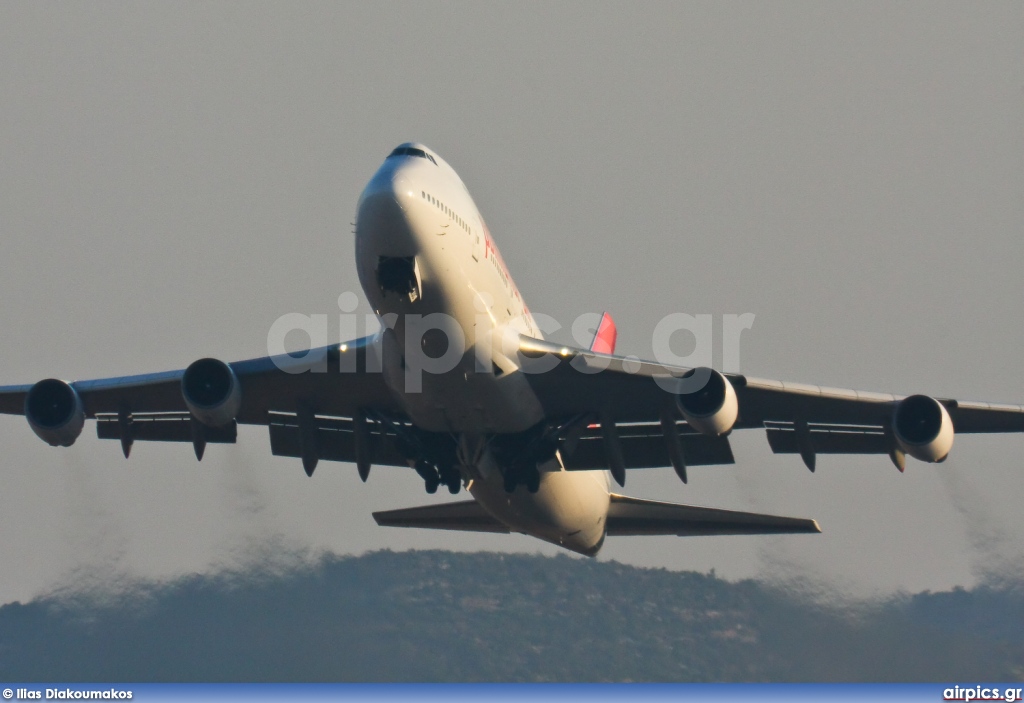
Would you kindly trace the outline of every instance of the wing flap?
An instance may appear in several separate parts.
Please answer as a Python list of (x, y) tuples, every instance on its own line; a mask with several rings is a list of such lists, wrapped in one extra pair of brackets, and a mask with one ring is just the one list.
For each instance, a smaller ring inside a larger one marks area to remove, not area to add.
[[(318, 458), (324, 460), (355, 463), (356, 459), (354, 422), (350, 419), (322, 417), (316, 416), (317, 432), (316, 437)], [(281, 413), (269, 413), (269, 429), (272, 454), (276, 456), (302, 457), (300, 432), (296, 415)], [(389, 432), (382, 432), (379, 425), (376, 431), (370, 433), (371, 455), (371, 462), (376, 465), (408, 467), (406, 460), (395, 444), (396, 436)]]
[[(619, 426), (618, 430), (625, 467), (630, 469), (672, 467), (665, 438), (660, 424), (637, 425)], [(695, 433), (684, 423), (679, 423), (679, 431), (685, 462), (689, 466), (734, 464), (734, 458), (728, 437), (712, 437)], [(592, 432), (588, 430), (575, 444), (563, 441), (560, 453), (566, 470), (608, 469), (609, 465), (606, 455), (604, 442), (598, 430)]]
[[(808, 428), (809, 448), (814, 454), (886, 454), (890, 452), (891, 441), (886, 435), (882, 427), (867, 426), (825, 425), (810, 424)], [(768, 422), (766, 426), (768, 442), (774, 454), (796, 454), (801, 452), (798, 439), (793, 423), (784, 423)]]
[(608, 536), (637, 536), (668, 535), (687, 536), (821, 533), (820, 528), (815, 520), (692, 506), (640, 499), (612, 494), (607, 521), (606, 532)]
[(510, 533), (509, 528), (486, 512), (475, 500), (384, 511), (375, 512), (371, 515), (379, 526), (403, 527), (494, 533)]
[[(133, 414), (128, 421), (127, 430), (128, 437), (133, 441), (193, 442), (195, 436), (191, 422), (195, 422), (188, 413), (166, 413), (160, 414)], [(235, 443), (237, 436), (237, 425), (232, 422), (224, 427), (214, 428), (203, 425), (199, 429), (202, 440), (207, 443)], [(102, 439), (123, 439), (124, 431), (117, 415), (106, 415), (102, 414), (97, 417), (97, 438)]]

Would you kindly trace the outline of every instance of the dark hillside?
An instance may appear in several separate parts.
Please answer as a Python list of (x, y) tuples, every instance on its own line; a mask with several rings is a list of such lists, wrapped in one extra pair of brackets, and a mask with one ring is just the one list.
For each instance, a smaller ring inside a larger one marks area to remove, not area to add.
[(429, 551), (326, 558), (313, 567), (282, 576), (233, 575), (188, 578), (166, 585), (144, 587), (115, 601), (45, 599), (0, 607), (0, 679), (18, 681), (591, 681), (1021, 680), (1024, 676), (1024, 597), (1018, 592), (986, 589), (920, 594), (857, 610), (828, 609), (752, 581), (730, 583), (708, 575), (644, 569), (580, 559)]

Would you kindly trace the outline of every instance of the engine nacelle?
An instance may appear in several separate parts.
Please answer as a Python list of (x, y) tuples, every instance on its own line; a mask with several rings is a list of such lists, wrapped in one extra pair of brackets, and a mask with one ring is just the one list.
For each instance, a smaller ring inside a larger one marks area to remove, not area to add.
[[(691, 427), (704, 434), (714, 436), (724, 435), (731, 431), (738, 417), (738, 402), (734, 388), (727, 378), (719, 372), (709, 368), (701, 367), (689, 371), (681, 378), (682, 390), (692, 392), (680, 392), (677, 396), (677, 404), (681, 413)], [(702, 388), (689, 389), (688, 385), (697, 383), (706, 376), (707, 381)]]
[(951, 450), (955, 434), (952, 421), (945, 407), (933, 398), (923, 395), (913, 395), (904, 399), (896, 406), (893, 417), (893, 432), (900, 449), (911, 456), (925, 462), (939, 462), (944, 460)]
[(185, 371), (181, 382), (184, 401), (192, 415), (203, 424), (212, 427), (222, 427), (236, 418), (241, 405), (241, 389), (237, 377), (229, 365), (219, 360), (211, 358), (205, 358), (193, 362)]
[(46, 379), (36, 383), (28, 392), (25, 402), (25, 416), (36, 435), (52, 446), (71, 446), (80, 435), (84, 426), (85, 415), (81, 398), (75, 389), (67, 382), (55, 379)]

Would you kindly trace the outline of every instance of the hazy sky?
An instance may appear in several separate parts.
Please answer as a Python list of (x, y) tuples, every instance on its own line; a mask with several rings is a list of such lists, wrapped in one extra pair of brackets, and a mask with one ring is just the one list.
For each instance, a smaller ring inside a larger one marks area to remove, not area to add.
[[(1024, 6), (1020, 3), (573, 3), (240, 3), (0, 3), (0, 383), (25, 383), (51, 376), (80, 379), (180, 368), (205, 355), (231, 360), (265, 355), (268, 328), (284, 312), (337, 314), (339, 293), (358, 291), (351, 230), (358, 193), (388, 152), (403, 140), (423, 141), (451, 162), (473, 193), (529, 306), (569, 323), (581, 312), (611, 310), (619, 326), (619, 352), (649, 355), (653, 328), (669, 312), (722, 314), (755, 313), (755, 325), (742, 337), (742, 371), (751, 375), (841, 387), (1024, 403), (1024, 281)], [(238, 446), (212, 446), (198, 465), (188, 445), (137, 444), (126, 463), (116, 442), (99, 442), (91, 422), (73, 449), (49, 449), (19, 417), (0, 417), (0, 603), (75, 585), (112, 586), (134, 577), (161, 578), (227, 567), (277, 568), (297, 556), (418, 547), (556, 552), (533, 539), (376, 528), (369, 512), (430, 502), (412, 471), (377, 467), (364, 487), (352, 465), (323, 463), (309, 480), (296, 459), (271, 457), (266, 429), (242, 427)], [(828, 592), (860, 596), (899, 589), (940, 589), (1024, 573), (1024, 436), (958, 437), (950, 460), (939, 466), (910, 461), (903, 476), (883, 457), (822, 457), (813, 476), (795, 456), (773, 456), (762, 431), (734, 433), (735, 467), (694, 467), (687, 487), (669, 469), (630, 473), (625, 492), (643, 497), (818, 518), (822, 536), (609, 539), (600, 559), (796, 581)]]

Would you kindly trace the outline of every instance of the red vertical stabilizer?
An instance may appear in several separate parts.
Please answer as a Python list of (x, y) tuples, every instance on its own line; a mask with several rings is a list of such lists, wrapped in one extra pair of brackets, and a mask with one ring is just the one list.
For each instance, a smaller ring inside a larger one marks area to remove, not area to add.
[(615, 349), (617, 333), (615, 324), (609, 313), (604, 312), (598, 326), (592, 343), (590, 347), (591, 351), (604, 354), (613, 354)]

